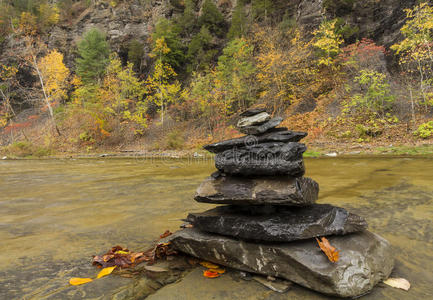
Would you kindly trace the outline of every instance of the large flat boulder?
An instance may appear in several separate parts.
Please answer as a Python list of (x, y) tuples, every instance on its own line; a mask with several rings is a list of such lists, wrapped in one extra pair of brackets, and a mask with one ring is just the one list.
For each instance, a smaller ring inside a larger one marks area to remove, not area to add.
[(187, 228), (173, 234), (170, 239), (176, 249), (183, 252), (201, 259), (237, 269), (286, 279), (321, 293), (342, 297), (354, 297), (362, 295), (368, 292), (379, 282), (387, 278), (392, 270), (394, 263), (390, 244), (380, 236), (367, 231), (341, 236), (329, 237), (330, 243), (340, 251), (340, 260), (335, 263), (330, 262), (313, 239), (279, 244), (258, 244), (245, 242), (232, 238), (202, 232), (195, 228)]
[(284, 176), (278, 177), (262, 177), (254, 178), (227, 176), (220, 175), (212, 176), (204, 180), (204, 181), (197, 190), (195, 197), (196, 201), (205, 203), (220, 204), (251, 205), (260, 205), (264, 204), (277, 205), (304, 206), (314, 204), (318, 197), (319, 185), (313, 180), (309, 178), (301, 177), (296, 178)]
[(262, 124), (261, 124), (239, 127), (239, 131), (245, 134), (254, 135), (256, 135), (264, 133), (273, 128), (277, 127), (283, 120), (283, 118), (279, 117), (275, 117), (266, 122)]
[(299, 132), (287, 130), (278, 130), (274, 129), (273, 131), (263, 134), (256, 136), (246, 136), (239, 138), (232, 139), (207, 145), (203, 147), (206, 150), (213, 153), (219, 153), (225, 151), (229, 149), (236, 148), (248, 147), (256, 145), (263, 143), (272, 142), (298, 142), (302, 139), (308, 135), (304, 132)]
[(293, 142), (286, 143), (278, 142), (270, 142), (247, 147), (230, 149), (217, 154), (215, 157), (215, 165), (217, 169), (224, 173), (241, 176), (269, 176), (286, 175), (294, 177), (300, 177), (305, 173), (305, 169), (303, 161), (303, 153), (307, 150), (304, 144)]
[(298, 240), (309, 239), (314, 237), (334, 235), (343, 235), (354, 232), (362, 231), (367, 228), (367, 222), (361, 217), (351, 213), (342, 208), (326, 204), (316, 204), (311, 206), (303, 207), (269, 206), (222, 206), (200, 213), (192, 213), (188, 215), (187, 221), (200, 230), (204, 231), (233, 237), (244, 240), (251, 240), (269, 242), (288, 242)]

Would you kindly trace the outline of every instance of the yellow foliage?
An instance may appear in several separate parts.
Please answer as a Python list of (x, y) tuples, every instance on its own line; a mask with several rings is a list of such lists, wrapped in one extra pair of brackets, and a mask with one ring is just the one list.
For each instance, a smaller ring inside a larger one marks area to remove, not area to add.
[(64, 65), (63, 60), (63, 55), (55, 50), (52, 50), (44, 57), (39, 61), (38, 66), (41, 72), (44, 82), (46, 91), (51, 101), (61, 100), (67, 97), (68, 77), (70, 76), (70, 72), (68, 68)]

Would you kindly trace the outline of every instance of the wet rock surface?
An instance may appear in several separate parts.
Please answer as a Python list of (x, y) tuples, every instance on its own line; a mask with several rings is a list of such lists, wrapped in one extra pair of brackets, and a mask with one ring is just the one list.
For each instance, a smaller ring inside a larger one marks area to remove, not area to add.
[(370, 291), (376, 284), (389, 276), (393, 267), (393, 261), (390, 244), (384, 239), (377, 235), (367, 231), (341, 236), (330, 237), (330, 241), (334, 247), (340, 250), (340, 260), (336, 263), (331, 263), (322, 253), (313, 239), (288, 243), (261, 244), (245, 242), (215, 234), (204, 233), (195, 228), (189, 228), (177, 232), (171, 237), (171, 241), (176, 248), (193, 256), (233, 268), (250, 272), (284, 278), (303, 286), (328, 295), (343, 297), (354, 297), (362, 295)]
[(245, 134), (254, 135), (260, 134), (264, 133), (273, 128), (277, 127), (283, 120), (284, 119), (280, 117), (276, 117), (271, 119), (263, 124), (246, 126), (242, 127), (239, 128), (239, 131)]
[(188, 215), (187, 220), (196, 228), (203, 231), (229, 236), (244, 240), (252, 240), (270, 242), (288, 242), (322, 236), (337, 235), (343, 235), (354, 232), (362, 231), (367, 228), (367, 222), (361, 217), (350, 213), (342, 208), (324, 204), (316, 204), (316, 205), (305, 207), (282, 207), (256, 206), (252, 207), (228, 206), (223, 206), (212, 209), (202, 213), (193, 213)]
[(305, 171), (302, 154), (307, 150), (305, 144), (290, 142), (288, 143), (274, 142), (272, 143), (265, 143), (252, 146), (247, 148), (231, 149), (225, 151), (217, 154), (215, 158), (215, 167), (223, 173), (244, 176), (259, 176), (264, 175), (268, 176), (283, 175), (289, 175), (295, 177), (299, 177), (303, 175)]
[(205, 203), (222, 204), (249, 205), (257, 205), (264, 204), (281, 205), (302, 206), (314, 204), (318, 197), (319, 186), (313, 179), (303, 177), (299, 178), (285, 177), (262, 177), (254, 178), (227, 176), (219, 174), (215, 174), (204, 181), (197, 190), (195, 197), (196, 201)]
[(248, 147), (256, 145), (261, 143), (274, 142), (298, 142), (307, 136), (307, 133), (287, 130), (286, 128), (275, 128), (274, 130), (257, 136), (246, 136), (239, 138), (227, 140), (220, 142), (212, 144), (207, 145), (203, 147), (206, 150), (213, 153), (217, 153), (225, 151), (229, 149), (236, 148)]

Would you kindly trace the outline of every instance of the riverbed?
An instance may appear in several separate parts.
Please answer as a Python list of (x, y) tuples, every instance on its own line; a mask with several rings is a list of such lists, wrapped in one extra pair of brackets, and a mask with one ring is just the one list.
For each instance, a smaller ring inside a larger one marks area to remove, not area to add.
[[(132, 280), (113, 275), (80, 287), (68, 286), (69, 277), (94, 277), (98, 271), (91, 263), (92, 255), (104, 253), (113, 246), (121, 245), (137, 251), (147, 249), (166, 228), (175, 232), (188, 212), (198, 212), (213, 207), (193, 201), (194, 191), (202, 180), (214, 171), (213, 160), (204, 158), (188, 159), (154, 159), (138, 158), (123, 158), (36, 160), (0, 160), (0, 299), (108, 299)], [(392, 276), (407, 278), (413, 287), (407, 292), (380, 285), (364, 299), (427, 299), (433, 295), (433, 159), (420, 157), (350, 157), (346, 158), (332, 158), (306, 159), (307, 175), (320, 183), (319, 203), (329, 203), (343, 207), (366, 218), (370, 229), (388, 239), (395, 248), (396, 266)], [(233, 299), (239, 291), (239, 285), (253, 294), (243, 298), (256, 299), (288, 299), (254, 283), (228, 280), (229, 276), (213, 280), (201, 278), (192, 271), (183, 281), (164, 287), (151, 297), (158, 299), (176, 299), (182, 291), (191, 299), (202, 299), (206, 288), (215, 292), (215, 299)], [(295, 285), (288, 293), (292, 299), (328, 299)], [(193, 287), (196, 280), (204, 280), (201, 285)]]

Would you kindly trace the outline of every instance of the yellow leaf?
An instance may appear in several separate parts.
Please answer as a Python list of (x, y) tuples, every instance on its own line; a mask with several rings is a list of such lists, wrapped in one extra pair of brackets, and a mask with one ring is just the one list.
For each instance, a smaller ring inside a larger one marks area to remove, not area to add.
[(206, 268), (213, 269), (218, 269), (219, 267), (219, 266), (209, 262), (203, 261), (204, 262), (200, 262), (200, 266), (201, 265)]
[(129, 252), (127, 251), (120, 250), (115, 252), (117, 254), (129, 254)]
[(218, 273), (219, 274), (223, 274), (225, 273), (225, 269), (221, 268), (212, 268), (210, 269), (209, 270), (209, 271)]
[(93, 279), (89, 278), (71, 278), (69, 282), (70, 284), (76, 286), (74, 285), (79, 285), (87, 283), (93, 281)]
[(116, 267), (117, 266), (112, 266), (114, 267), (108, 267), (103, 269), (98, 273), (97, 278), (98, 279), (100, 278), (108, 275), (111, 274)]
[(395, 288), (399, 288), (408, 291), (410, 288), (410, 282), (403, 278), (388, 278), (388, 279), (384, 281), (384, 283), (390, 286)]

